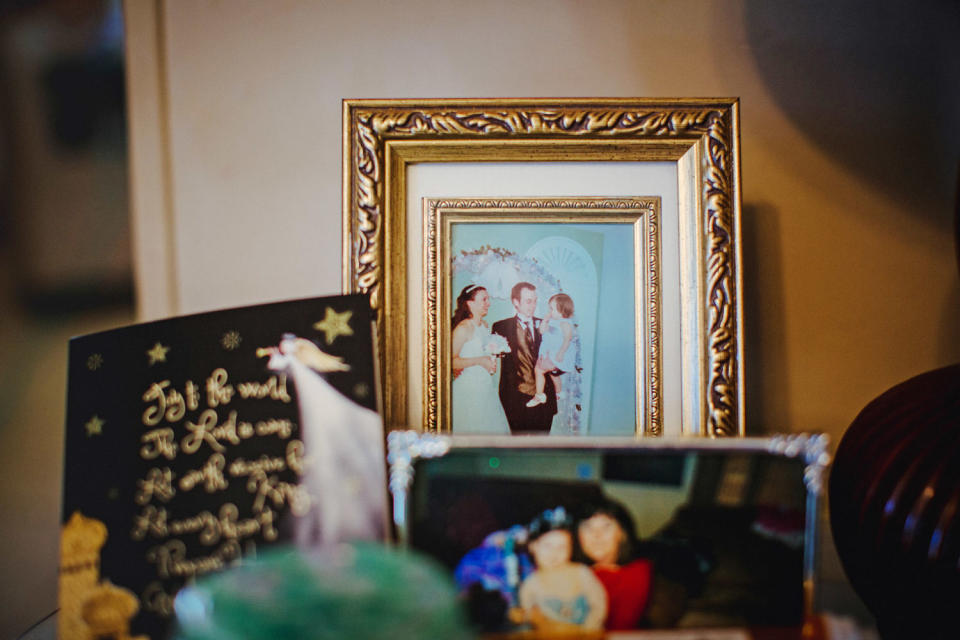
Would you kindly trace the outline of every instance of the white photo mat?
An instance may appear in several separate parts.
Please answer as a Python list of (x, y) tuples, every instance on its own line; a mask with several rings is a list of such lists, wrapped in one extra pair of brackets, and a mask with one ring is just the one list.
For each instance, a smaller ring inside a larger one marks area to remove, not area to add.
[[(420, 283), (426, 280), (423, 252), (423, 199), (429, 198), (536, 197), (595, 196), (609, 197), (656, 196), (661, 197), (661, 306), (662, 402), (663, 436), (677, 436), (696, 427), (691, 425), (684, 428), (684, 413), (695, 415), (695, 407), (689, 407), (684, 411), (681, 333), (681, 254), (693, 252), (692, 246), (680, 251), (681, 225), (678, 198), (678, 165), (673, 162), (560, 162), (526, 163), (508, 162), (472, 163), (422, 163), (409, 165), (407, 169), (406, 231), (407, 235), (407, 283)], [(409, 398), (423, 398), (424, 344), (423, 287), (407, 286), (407, 381)], [(422, 404), (411, 400), (408, 404), (408, 420), (410, 425), (423, 424)], [(687, 398), (687, 402), (695, 402), (696, 398)]]

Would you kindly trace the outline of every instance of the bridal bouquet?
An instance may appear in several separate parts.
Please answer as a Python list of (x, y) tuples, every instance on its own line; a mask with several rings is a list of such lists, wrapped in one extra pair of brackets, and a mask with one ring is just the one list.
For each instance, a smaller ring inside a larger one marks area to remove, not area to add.
[(506, 338), (501, 335), (495, 333), (491, 334), (490, 339), (485, 348), (486, 353), (495, 357), (501, 357), (506, 353), (510, 352), (511, 350), (507, 342)]

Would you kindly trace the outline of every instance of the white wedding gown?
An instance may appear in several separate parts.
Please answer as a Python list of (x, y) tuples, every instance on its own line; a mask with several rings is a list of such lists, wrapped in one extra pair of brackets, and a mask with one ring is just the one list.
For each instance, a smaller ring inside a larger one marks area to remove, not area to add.
[[(452, 381), (452, 434), (475, 434), (502, 435), (511, 433), (495, 386), (496, 376), (490, 374), (483, 366), (475, 365), (465, 369)], [(486, 355), (485, 346), (489, 341), (490, 329), (480, 324), (458, 353), (460, 357), (477, 357)]]

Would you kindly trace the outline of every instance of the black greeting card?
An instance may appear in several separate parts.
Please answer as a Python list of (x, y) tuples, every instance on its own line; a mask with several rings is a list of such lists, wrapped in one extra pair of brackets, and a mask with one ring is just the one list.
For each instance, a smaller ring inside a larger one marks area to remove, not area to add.
[(387, 529), (382, 426), (377, 410), (372, 316), (367, 297), (355, 295), (299, 300), (186, 316), (74, 338), (70, 341), (61, 551), (59, 638), (147, 636), (159, 639), (168, 633), (176, 590), (193, 579), (228, 566), (266, 546), (287, 542), (310, 546), (347, 540), (383, 538)]

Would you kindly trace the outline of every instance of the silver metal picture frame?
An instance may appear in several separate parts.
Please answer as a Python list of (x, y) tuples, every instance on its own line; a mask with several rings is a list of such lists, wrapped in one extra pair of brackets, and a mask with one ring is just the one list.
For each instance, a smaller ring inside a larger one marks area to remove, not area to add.
[[(478, 627), (489, 632), (545, 637), (561, 630), (598, 631), (631, 628), (798, 628), (814, 619), (818, 513), (829, 456), (826, 436), (806, 434), (743, 439), (609, 439), (591, 447), (571, 438), (461, 437), (395, 430), (387, 438), (394, 521), (401, 544), (432, 556), (451, 571)], [(619, 532), (605, 548), (594, 539), (600, 525)], [(538, 545), (553, 530), (560, 560)], [(606, 590), (606, 597), (595, 590), (588, 567)], [(584, 586), (553, 595), (571, 584), (572, 575)], [(619, 576), (620, 586), (611, 586), (610, 571)], [(554, 611), (548, 601), (567, 602)]]

